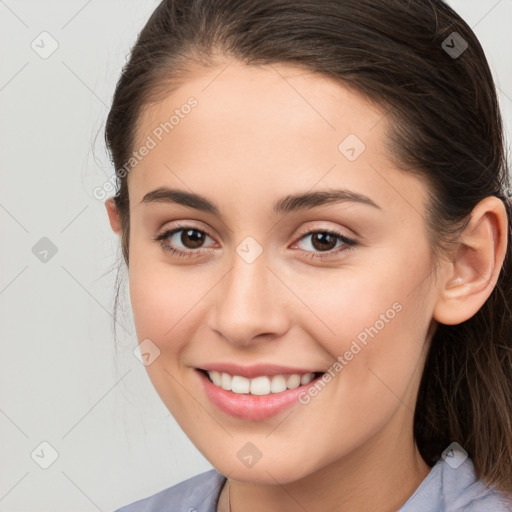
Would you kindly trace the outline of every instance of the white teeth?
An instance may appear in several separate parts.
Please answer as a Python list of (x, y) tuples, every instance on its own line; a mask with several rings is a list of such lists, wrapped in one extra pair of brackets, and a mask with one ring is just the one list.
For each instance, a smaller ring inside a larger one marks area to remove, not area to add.
[(293, 374), (287, 378), (286, 385), (287, 383), (287, 388), (292, 389), (296, 388), (300, 386), (301, 378), (301, 376), (297, 374)]
[(221, 385), (221, 376), (219, 372), (217, 371), (212, 371), (208, 373), (210, 374), (209, 375), (214, 384), (220, 387)]
[(285, 377), (281, 375), (277, 375), (277, 376), (272, 377), (270, 388), (271, 393), (278, 393), (286, 390), (286, 381)]
[(232, 377), (225, 373), (222, 373), (221, 376), (221, 381), (220, 385), (222, 388), (223, 389), (228, 391), (232, 389), (231, 388)]
[(240, 376), (233, 376), (231, 383), (231, 389), (234, 393), (243, 394), (248, 394), (250, 391), (251, 381), (247, 378)]
[(308, 384), (314, 378), (314, 374), (310, 373), (304, 375), (302, 375), (300, 383), (302, 385)]
[[(250, 380), (250, 390), (251, 394), (258, 395), (266, 395), (270, 393), (271, 389), (271, 382), (269, 378), (265, 376), (254, 378)], [(234, 379), (237, 377), (233, 377), (233, 381)]]
[(271, 393), (279, 393), (289, 389), (294, 389), (302, 385), (308, 384), (314, 377), (314, 373), (307, 373), (302, 375), (296, 374), (287, 376), (279, 375), (270, 377), (262, 376), (250, 379), (240, 376), (232, 376), (224, 372), (212, 371), (208, 371), (207, 373), (214, 384), (223, 389), (238, 394), (267, 395)]

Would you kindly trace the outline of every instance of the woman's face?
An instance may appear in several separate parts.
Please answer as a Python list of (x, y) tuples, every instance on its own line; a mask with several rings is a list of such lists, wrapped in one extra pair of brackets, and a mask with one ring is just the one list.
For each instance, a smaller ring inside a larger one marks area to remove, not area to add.
[[(219, 471), (236, 479), (263, 483), (292, 482), (341, 460), (385, 450), (396, 452), (412, 433), (413, 415), (435, 304), (432, 269), (425, 223), (426, 186), (418, 178), (395, 169), (385, 150), (387, 117), (356, 94), (324, 77), (288, 66), (249, 67), (236, 62), (196, 74), (165, 100), (149, 107), (141, 118), (134, 150), (143, 156), (128, 176), (130, 207), (129, 281), (137, 337), (146, 355), (147, 372), (160, 397), (190, 439)], [(219, 388), (200, 370), (213, 368), (238, 378), (219, 377), (226, 387), (234, 386), (237, 393)], [(300, 379), (289, 375), (323, 372), (327, 375), (294, 388)], [(163, 189), (180, 191), (182, 195), (166, 193)], [(286, 382), (292, 390), (280, 392)], [(179, 227), (182, 231), (160, 236)]]

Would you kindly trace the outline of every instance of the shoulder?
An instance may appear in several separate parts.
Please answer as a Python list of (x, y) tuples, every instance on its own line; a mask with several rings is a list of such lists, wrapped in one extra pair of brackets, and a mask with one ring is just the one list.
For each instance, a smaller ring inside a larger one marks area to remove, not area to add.
[(419, 510), (426, 512), (437, 512), (441, 510), (447, 512), (512, 512), (512, 500), (493, 488), (488, 486), (476, 477), (472, 461), (468, 457), (459, 467), (452, 467), (444, 460), (440, 458), (409, 500), (397, 512), (413, 512)]
[(159, 492), (149, 497), (142, 499), (118, 509), (114, 512), (172, 512), (176, 511), (185, 512), (216, 512), (216, 508), (218, 499), (222, 486), (225, 481), (225, 477), (214, 469), (205, 472), (183, 481), (173, 486)]

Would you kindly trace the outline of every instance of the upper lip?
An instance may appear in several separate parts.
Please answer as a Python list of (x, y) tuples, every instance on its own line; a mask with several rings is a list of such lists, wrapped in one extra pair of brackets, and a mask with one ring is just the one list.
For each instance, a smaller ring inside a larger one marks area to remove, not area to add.
[(208, 371), (217, 371), (223, 373), (227, 373), (233, 376), (234, 375), (242, 376), (248, 378), (254, 378), (260, 376), (288, 375), (297, 374), (301, 375), (309, 373), (323, 373), (323, 370), (313, 370), (310, 368), (297, 368), (271, 364), (257, 364), (249, 366), (242, 366), (237, 364), (220, 362), (218, 363), (213, 363), (202, 366), (200, 369)]

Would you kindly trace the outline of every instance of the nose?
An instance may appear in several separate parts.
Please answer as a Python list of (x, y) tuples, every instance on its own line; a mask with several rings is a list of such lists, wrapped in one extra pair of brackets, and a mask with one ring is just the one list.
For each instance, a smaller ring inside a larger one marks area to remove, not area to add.
[(267, 265), (267, 260), (261, 256), (249, 264), (235, 254), (232, 268), (215, 288), (214, 303), (210, 309), (209, 322), (209, 327), (233, 344), (243, 346), (252, 345), (255, 341), (270, 340), (283, 335), (289, 327), (289, 319), (287, 315), (286, 300), (284, 295), (287, 291), (285, 286)]

